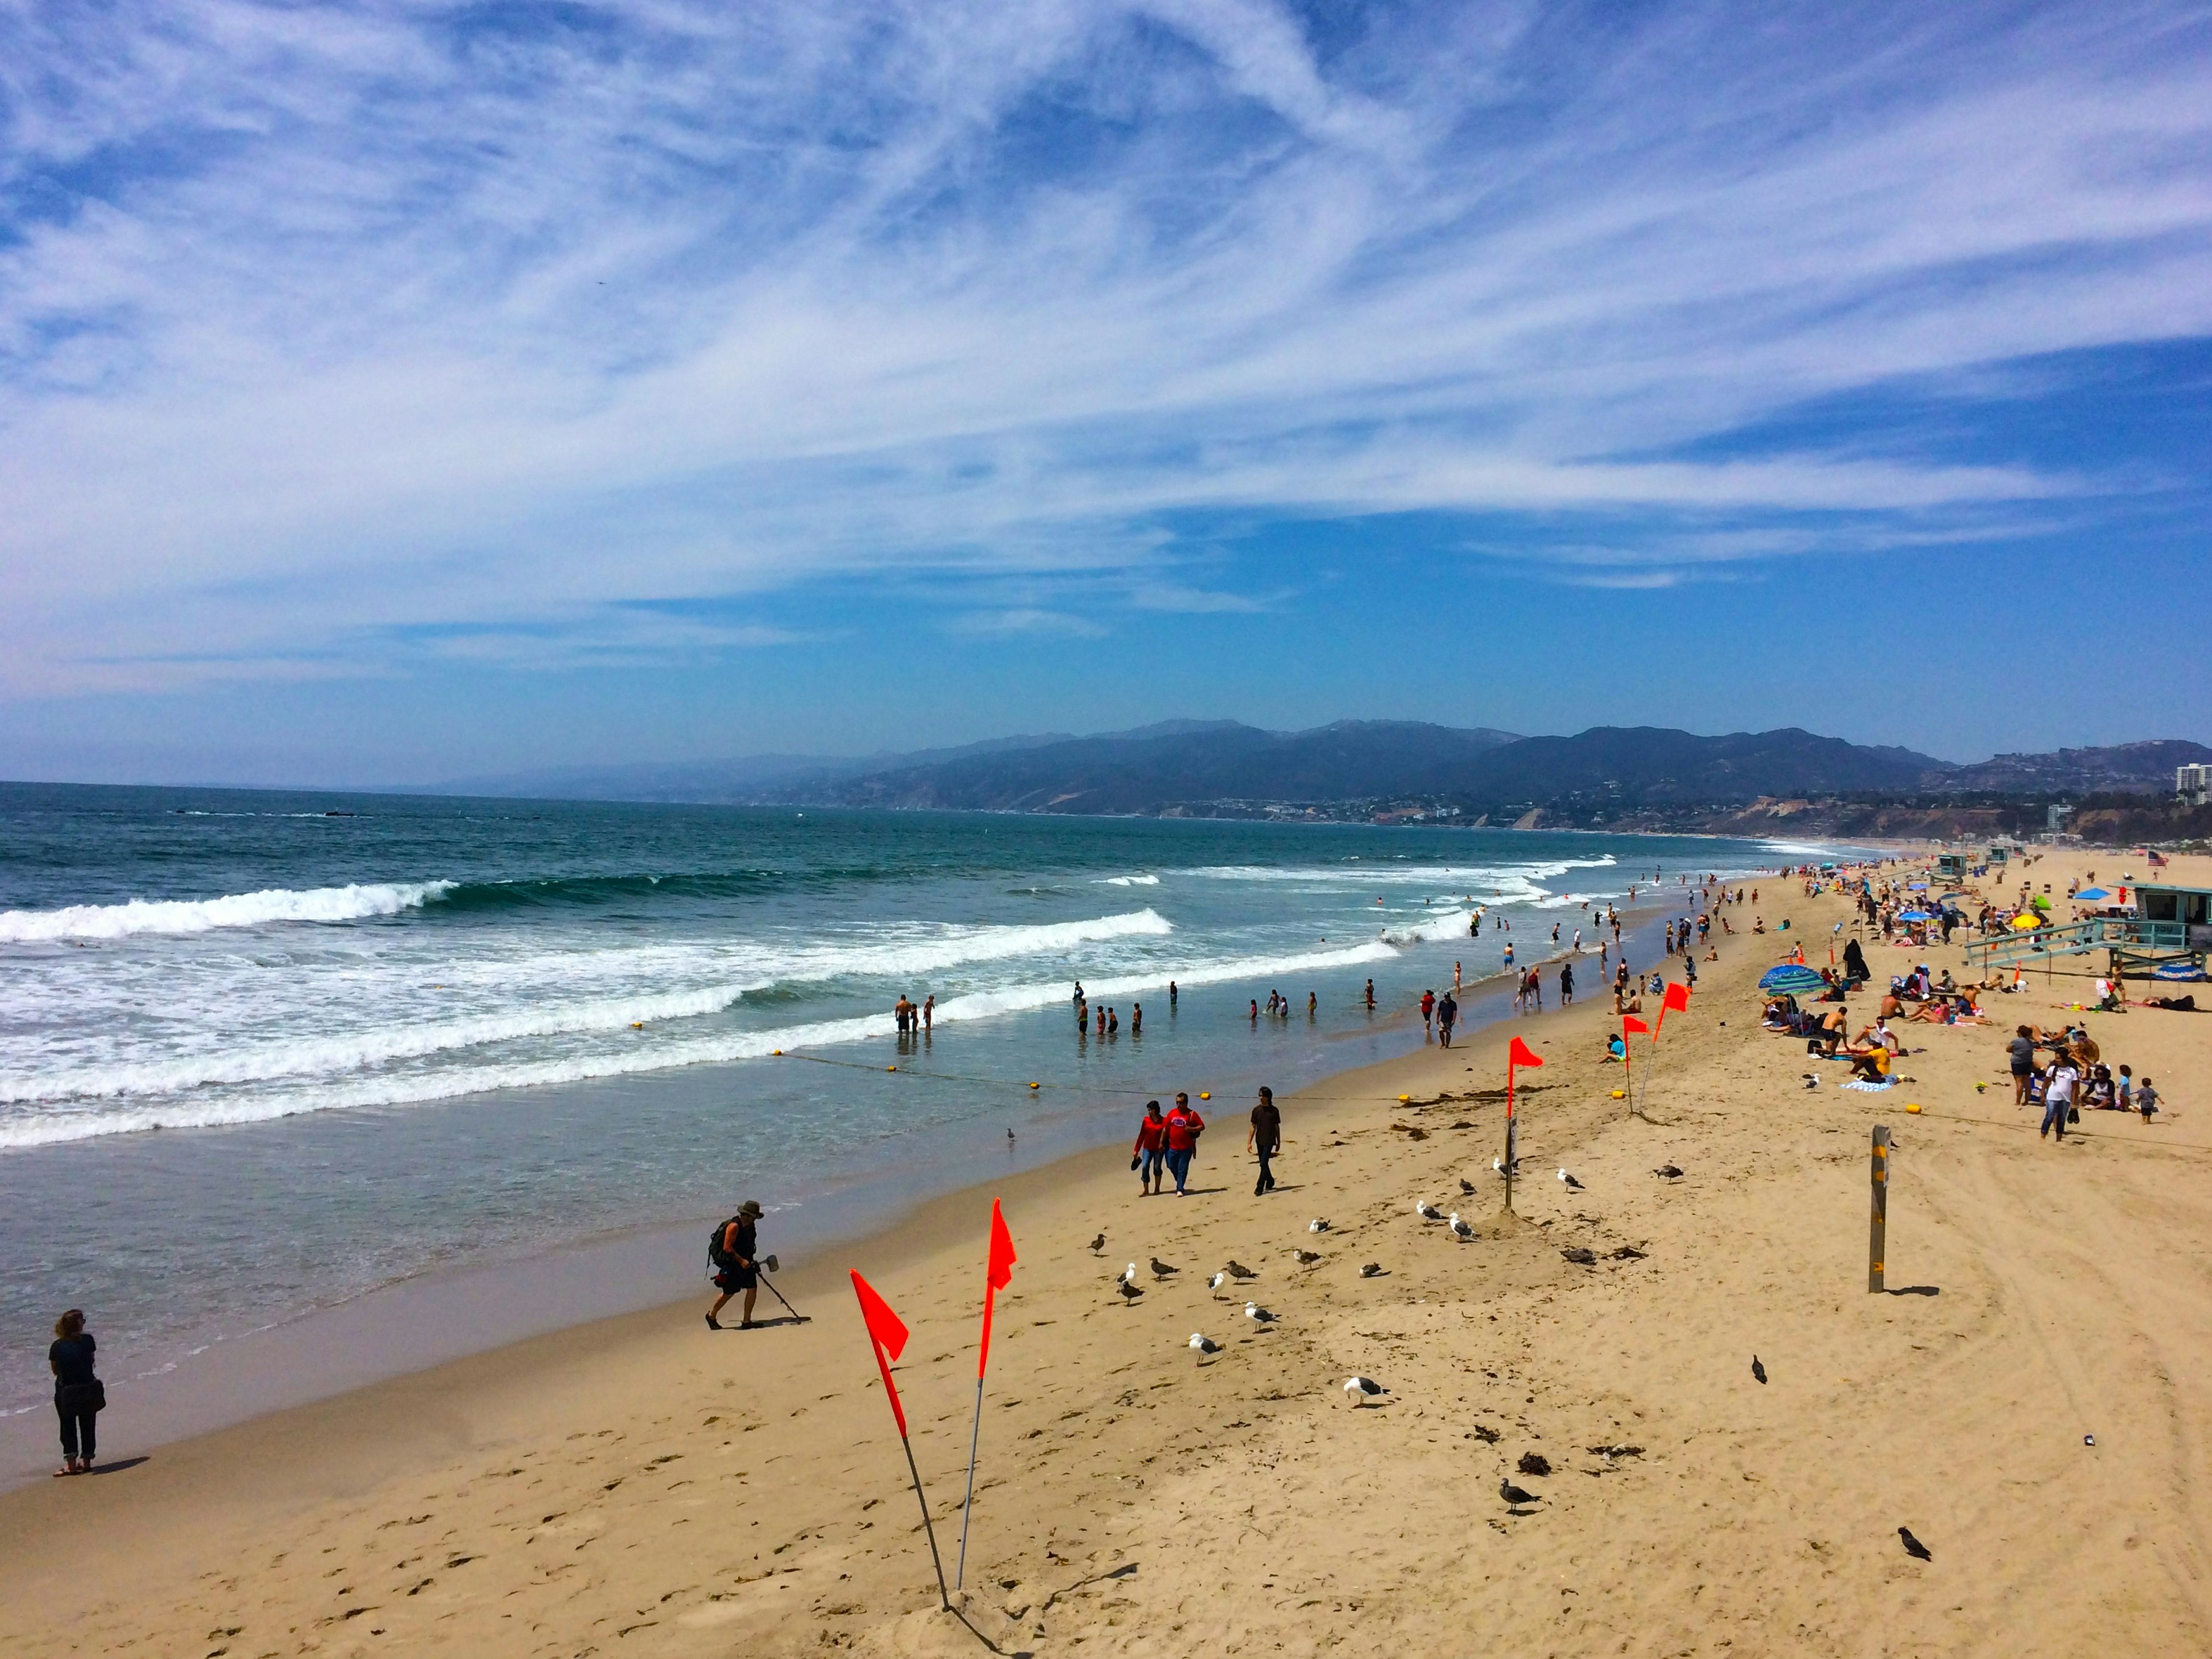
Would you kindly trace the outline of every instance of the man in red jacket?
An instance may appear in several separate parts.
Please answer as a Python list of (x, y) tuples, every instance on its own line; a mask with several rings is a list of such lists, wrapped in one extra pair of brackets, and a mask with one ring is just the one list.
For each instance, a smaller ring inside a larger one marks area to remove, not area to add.
[(1177, 1093), (1176, 1104), (1164, 1119), (1167, 1168), (1176, 1181), (1177, 1196), (1185, 1195), (1186, 1183), (1194, 1152), (1206, 1126), (1200, 1115), (1190, 1107), (1187, 1093)]
[(1149, 1100), (1146, 1105), (1146, 1110), (1133, 1151), (1132, 1169), (1140, 1172), (1140, 1191), (1148, 1194), (1157, 1193), (1164, 1165), (1166, 1127), (1158, 1100)]

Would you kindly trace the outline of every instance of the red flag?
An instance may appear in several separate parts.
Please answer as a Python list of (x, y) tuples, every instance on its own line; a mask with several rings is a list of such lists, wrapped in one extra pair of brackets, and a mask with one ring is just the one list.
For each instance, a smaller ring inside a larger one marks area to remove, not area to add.
[(1636, 1016), (1624, 1016), (1622, 1021), (1624, 1035), (1649, 1033), (1650, 1028), (1647, 1024)]
[(1689, 990), (1686, 985), (1670, 982), (1666, 986), (1657, 1024), (1654, 1030), (1655, 1040), (1659, 1029), (1662, 1029), (1665, 1015), (1668, 1012), (1686, 1011), (1689, 996)]
[(850, 1273), (901, 1438), (904, 1439), (908, 1432), (902, 1408), (890, 1375), (890, 1364), (899, 1358), (909, 1336), (907, 1326), (855, 1269)]
[(1545, 1063), (1542, 1058), (1532, 1050), (1518, 1036), (1511, 1038), (1509, 1049), (1509, 1065), (1540, 1067)]
[(980, 1383), (988, 1363), (995, 1291), (1011, 1283), (1011, 1271), (1018, 1258), (1004, 1220), (999, 1200), (994, 1199), (987, 1268), (986, 1303), (983, 1316), (978, 1373)]

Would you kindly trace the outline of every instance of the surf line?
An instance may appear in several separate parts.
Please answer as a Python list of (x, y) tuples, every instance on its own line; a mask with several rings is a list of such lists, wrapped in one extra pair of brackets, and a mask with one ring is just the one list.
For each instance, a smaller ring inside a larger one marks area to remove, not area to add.
[[(1177, 1087), (1188, 1090), (1188, 1083), (1170, 1087), (1120, 1087), (1043, 1080), (1023, 1080), (971, 1074), (941, 1073), (896, 1065), (878, 1065), (775, 1049), (769, 1057), (927, 1080), (952, 1081), (1022, 1089), (1031, 1091), (1060, 1091), (1092, 1095), (1127, 1096), (1132, 1098), (1170, 1094)], [(1338, 1096), (1299, 1091), (1295, 1097), (1297, 1100), (1400, 1104), (1413, 1104), (1403, 1096), (1373, 1095)], [(1212, 1091), (1200, 1091), (1200, 1098), (1212, 1098)], [(1455, 1105), (1482, 1103), (1454, 1101)]]

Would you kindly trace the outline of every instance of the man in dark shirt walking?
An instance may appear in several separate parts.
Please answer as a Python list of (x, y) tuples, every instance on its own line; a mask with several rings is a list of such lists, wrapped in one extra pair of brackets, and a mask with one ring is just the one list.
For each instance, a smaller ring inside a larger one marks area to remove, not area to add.
[(721, 1329), (718, 1316), (724, 1306), (741, 1290), (744, 1295), (740, 1329), (752, 1328), (751, 1316), (757, 1292), (757, 1223), (764, 1212), (757, 1200), (745, 1200), (736, 1215), (725, 1223), (715, 1237), (712, 1259), (716, 1270), (713, 1279), (721, 1292), (705, 1318), (709, 1328)]
[(1269, 1087), (1260, 1087), (1257, 1102), (1250, 1115), (1250, 1128), (1248, 1137), (1248, 1148), (1257, 1152), (1259, 1172), (1255, 1188), (1255, 1197), (1273, 1190), (1276, 1184), (1270, 1164), (1281, 1143), (1281, 1118)]

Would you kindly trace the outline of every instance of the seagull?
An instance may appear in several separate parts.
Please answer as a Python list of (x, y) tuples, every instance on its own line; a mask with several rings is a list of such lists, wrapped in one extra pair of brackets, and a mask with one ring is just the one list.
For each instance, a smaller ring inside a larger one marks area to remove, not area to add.
[(1322, 1260), (1321, 1253), (1301, 1249), (1293, 1252), (1295, 1257), (1301, 1264), (1310, 1266)]
[(1631, 1245), (1624, 1244), (1608, 1254), (1613, 1260), (1640, 1260), (1647, 1258), (1648, 1253)]
[(1426, 1220), (1439, 1221), (1443, 1219), (1443, 1212), (1425, 1200), (1417, 1200), (1415, 1207), (1418, 1214)]
[(1906, 1527), (1899, 1526), (1897, 1530), (1907, 1553), (1915, 1559), (1923, 1560), (1932, 1560), (1932, 1553)]
[(1454, 1237), (1462, 1242), (1471, 1241), (1476, 1237), (1474, 1228), (1462, 1218), (1455, 1211), (1449, 1218), (1449, 1228)]
[(1106, 1235), (1102, 1231), (1096, 1236), (1088, 1247), (1095, 1254), (1102, 1253), (1106, 1244)]
[(1164, 1263), (1156, 1256), (1149, 1260), (1150, 1269), (1156, 1279), (1164, 1279), (1180, 1272), (1179, 1268)]
[(1370, 1378), (1356, 1375), (1347, 1378), (1342, 1386), (1345, 1392), (1352, 1397), (1355, 1407), (1364, 1406), (1376, 1398), (1390, 1391)]
[(1671, 1181), (1680, 1179), (1684, 1172), (1677, 1166), (1670, 1163), (1654, 1170), (1653, 1174), (1656, 1176)]
[(1137, 1278), (1138, 1270), (1135, 1263), (1132, 1261), (1125, 1267), (1117, 1282), (1133, 1283)]
[(1256, 1277), (1256, 1273), (1232, 1259), (1225, 1264), (1225, 1270), (1231, 1277), (1242, 1280)]
[(1325, 1218), (1315, 1218), (1308, 1223), (1308, 1232), (1317, 1234), (1328, 1231), (1331, 1224)]
[(1557, 1179), (1571, 1189), (1582, 1191), (1583, 1184), (1576, 1177), (1561, 1168), (1557, 1172)]
[(1220, 1352), (1221, 1345), (1201, 1334), (1194, 1333), (1189, 1340), (1188, 1346), (1202, 1355), (1209, 1355)]
[(1370, 1278), (1380, 1275), (1382, 1271), (1380, 1262), (1371, 1262), (1364, 1265), (1360, 1268), (1360, 1277), (1364, 1278)]
[(1766, 1370), (1756, 1355), (1754, 1354), (1752, 1364), (1752, 1372), (1757, 1381), (1763, 1385), (1767, 1383), (1768, 1380)]
[(1117, 1290), (1125, 1301), (1132, 1303), (1135, 1300), (1140, 1298), (1144, 1293), (1140, 1287), (1130, 1281), (1125, 1279), (1117, 1281)]
[(1247, 1303), (1244, 1312), (1247, 1318), (1261, 1324), (1274, 1322), (1277, 1316), (1268, 1310), (1254, 1303)]
[(1462, 1176), (1459, 1180), (1459, 1185), (1463, 1195), (1473, 1195), (1477, 1190), (1475, 1186)]
[(1218, 1294), (1218, 1291), (1227, 1280), (1229, 1276), (1225, 1272), (1218, 1272), (1208, 1279), (1209, 1290)]
[(1577, 1265), (1591, 1266), (1595, 1264), (1597, 1259), (1594, 1252), (1585, 1248), (1577, 1247), (1565, 1249), (1560, 1252), (1566, 1260)]
[(1509, 1479), (1501, 1479), (1499, 1494), (1510, 1508), (1517, 1509), (1522, 1506), (1540, 1501), (1538, 1495), (1531, 1493), (1512, 1483)]

